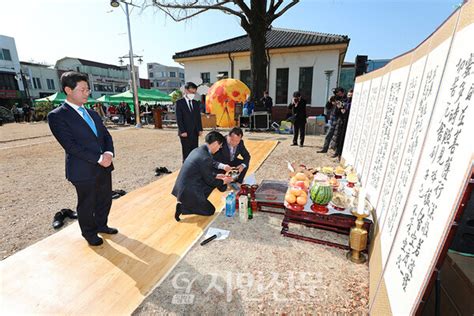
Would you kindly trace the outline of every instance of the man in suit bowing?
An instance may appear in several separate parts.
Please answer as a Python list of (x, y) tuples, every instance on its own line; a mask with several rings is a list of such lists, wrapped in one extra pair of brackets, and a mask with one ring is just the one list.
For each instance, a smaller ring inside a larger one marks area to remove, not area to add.
[[(238, 183), (242, 183), (244, 179), (248, 169), (251, 157), (249, 153), (244, 144), (243, 137), (243, 133), (242, 129), (238, 127), (234, 127), (229, 133), (226, 140), (223, 144), (221, 149), (214, 155), (214, 167), (217, 169), (223, 170), (226, 172), (230, 171), (232, 167), (238, 167), (240, 175), (237, 181)], [(238, 157), (242, 155), (242, 159)]]
[(188, 215), (193, 214), (208, 216), (215, 214), (215, 208), (208, 199), (209, 196), (216, 187), (223, 192), (226, 190), (227, 186), (233, 179), (223, 174), (218, 174), (213, 166), (213, 160), (212, 155), (216, 153), (221, 147), (225, 140), (223, 135), (216, 131), (212, 131), (205, 136), (205, 144), (193, 150), (183, 164), (181, 168), (175, 184), (172, 193), (177, 199), (175, 215), (176, 221), (180, 221), (180, 214)]
[(192, 150), (198, 147), (198, 140), (200, 135), (201, 137), (203, 130), (201, 120), (201, 116), (198, 102), (194, 99), (197, 87), (192, 81), (185, 84), (185, 93), (184, 97), (176, 101), (176, 117), (178, 128), (178, 134), (182, 147), (183, 163)]
[(104, 126), (100, 117), (95, 111), (84, 108), (90, 93), (87, 75), (73, 71), (64, 73), (61, 77), (62, 90), (67, 94), (65, 102), (59, 107), (50, 112), (48, 116), (48, 123), (53, 134), (65, 151), (66, 177), (75, 187), (78, 199), (77, 206), (78, 220), (82, 235), (90, 245), (95, 246), (101, 245), (104, 241), (96, 234), (100, 233), (109, 234), (117, 234), (118, 230), (107, 225), (108, 217), (112, 202), (112, 194), (111, 173), (114, 168), (112, 162), (114, 155), (114, 149), (112, 137)]

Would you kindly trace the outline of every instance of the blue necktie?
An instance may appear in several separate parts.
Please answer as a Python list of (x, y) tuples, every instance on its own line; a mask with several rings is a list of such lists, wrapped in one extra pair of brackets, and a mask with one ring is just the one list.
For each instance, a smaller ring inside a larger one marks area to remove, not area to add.
[(84, 119), (89, 126), (92, 130), (97, 137), (97, 130), (95, 124), (91, 118), (83, 107), (79, 107), (79, 111), (81, 112)]

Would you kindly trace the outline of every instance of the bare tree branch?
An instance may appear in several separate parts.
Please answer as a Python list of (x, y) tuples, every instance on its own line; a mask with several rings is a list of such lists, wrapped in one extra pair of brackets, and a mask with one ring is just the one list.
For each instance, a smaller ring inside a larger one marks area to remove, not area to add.
[(250, 9), (244, 1), (245, 0), (233, 0), (234, 4), (236, 4), (245, 14), (248, 19), (250, 19), (252, 14), (251, 10)]
[(184, 20), (206, 11), (211, 10), (219, 10), (239, 17), (242, 19), (246, 19), (245, 15), (241, 12), (237, 11), (225, 6), (225, 4), (232, 3), (231, 0), (225, 0), (218, 2), (214, 4), (198, 4), (200, 1), (196, 0), (191, 3), (183, 4), (179, 4), (175, 2), (174, 4), (161, 2), (160, 0), (153, 0), (154, 5), (161, 8), (172, 9), (177, 9), (185, 11), (190, 10), (201, 10), (197, 13), (193, 14), (184, 18), (173, 18), (175, 19), (179, 19), (180, 21)]
[(270, 18), (272, 18), (275, 13), (280, 6), (284, 1), (285, 0), (278, 0), (277, 4), (275, 6), (274, 1), (275, 0), (272, 0), (267, 15)]
[[(280, 17), (282, 15), (288, 10), (299, 2), (299, 0), (292, 0), (292, 2), (290, 3), (279, 12), (272, 17), (270, 22), (272, 22), (276, 19)], [(280, 0), (282, 1), (284, 0)]]

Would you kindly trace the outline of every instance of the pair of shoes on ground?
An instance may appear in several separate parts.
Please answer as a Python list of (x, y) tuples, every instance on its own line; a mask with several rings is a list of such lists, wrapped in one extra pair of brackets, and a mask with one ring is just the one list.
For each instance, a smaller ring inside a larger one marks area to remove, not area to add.
[[(329, 150), (322, 148), (324, 149), (322, 149), (316, 152), (319, 153), (327, 153), (328, 151)], [(331, 158), (336, 158), (340, 157), (340, 155), (336, 153), (332, 155)]]
[(163, 174), (169, 174), (173, 172), (171, 171), (165, 167), (157, 167), (155, 170), (155, 176), (161, 176)]
[(77, 214), (76, 212), (69, 209), (62, 209), (61, 211), (57, 212), (54, 216), (52, 225), (54, 229), (58, 229), (64, 225), (64, 220), (67, 218), (73, 219), (77, 219)]
[[(298, 144), (296, 143), (292, 143), (291, 146), (298, 146)], [(299, 147), (304, 147), (304, 145), (302, 144), (300, 144)]]
[[(103, 239), (96, 235), (88, 237), (84, 237), (90, 246), (98, 246), (103, 244)], [(110, 234), (116, 234), (118, 233), (118, 229), (106, 226), (105, 228), (98, 229), (97, 233)]]
[(126, 194), (127, 192), (123, 190), (113, 190), (112, 193), (112, 199), (117, 199)]

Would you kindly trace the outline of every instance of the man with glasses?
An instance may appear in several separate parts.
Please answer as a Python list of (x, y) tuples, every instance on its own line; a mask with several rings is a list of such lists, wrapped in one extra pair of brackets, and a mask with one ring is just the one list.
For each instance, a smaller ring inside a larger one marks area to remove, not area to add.
[(66, 177), (75, 187), (77, 194), (77, 215), (82, 235), (91, 246), (101, 245), (104, 241), (96, 234), (117, 234), (118, 230), (107, 225), (108, 217), (112, 202), (112, 196), (111, 173), (114, 168), (112, 162), (114, 155), (114, 149), (112, 137), (104, 126), (100, 117), (95, 111), (84, 108), (84, 104), (87, 102), (90, 91), (87, 75), (72, 71), (64, 73), (61, 78), (62, 89), (67, 95), (65, 102), (59, 107), (49, 113), (48, 118), (48, 123), (53, 134), (65, 151), (66, 157)]

